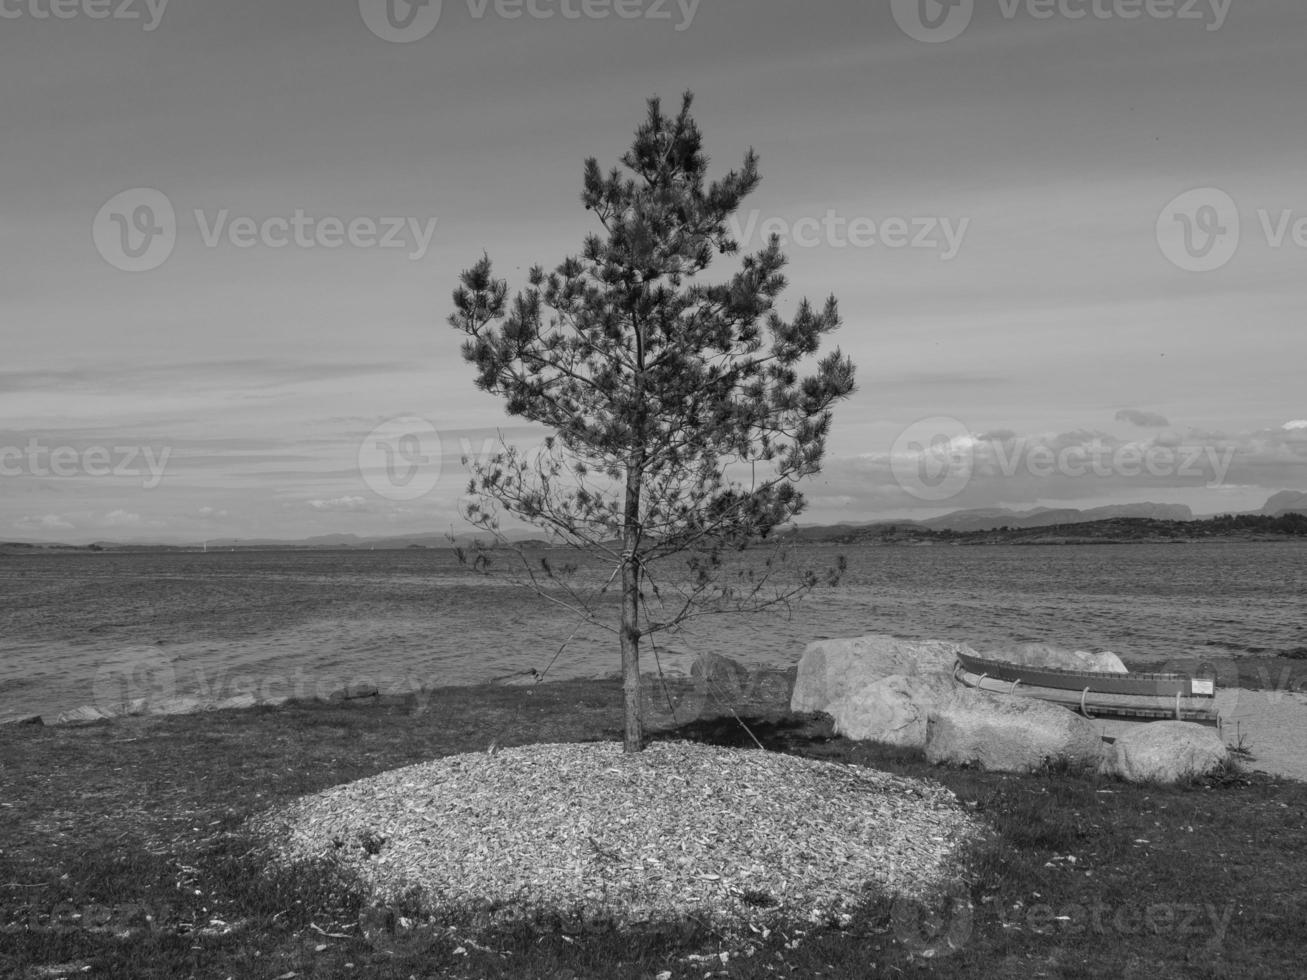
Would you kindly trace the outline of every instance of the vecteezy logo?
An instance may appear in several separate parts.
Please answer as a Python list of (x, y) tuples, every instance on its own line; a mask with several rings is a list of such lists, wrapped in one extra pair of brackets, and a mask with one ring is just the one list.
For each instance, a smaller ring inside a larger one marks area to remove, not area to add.
[(436, 27), (441, 17), (443, 0), (359, 0), (359, 9), (365, 24), (378, 38), (393, 43), (410, 43), (426, 38)]
[(154, 647), (141, 647), (122, 651), (104, 663), (97, 669), (92, 688), (94, 706), (109, 714), (116, 714), (129, 709), (145, 711), (152, 705), (174, 697), (177, 689), (176, 672), (172, 659)]
[(156, 269), (169, 259), (176, 245), (177, 225), (175, 210), (169, 198), (161, 192), (150, 188), (134, 188), (115, 195), (99, 211), (93, 223), (92, 235), (95, 246), (102, 257), (115, 268), (129, 272), (142, 272)]
[(411, 501), (423, 497), (434, 488), (440, 477), (442, 465), (441, 437), (435, 427), (426, 420), (415, 417), (402, 417), (387, 421), (373, 430), (365, 439), (358, 452), (358, 468), (365, 482), (378, 495), (393, 501)]
[(925, 958), (947, 956), (960, 951), (970, 939), (973, 930), (974, 912), (972, 903), (963, 886), (956, 883), (929, 903), (902, 895), (896, 898), (891, 910), (891, 922), (895, 937), (912, 952)]
[(1207, 272), (1220, 269), (1230, 262), (1239, 247), (1241, 227), (1237, 204), (1229, 194), (1217, 188), (1207, 187), (1185, 192), (1170, 202), (1159, 216), (1156, 229), (1158, 242), (1165, 257), (1181, 269), (1193, 272)]
[(940, 501), (954, 497), (964, 489), (971, 479), (974, 463), (971, 435), (966, 426), (956, 419), (948, 417), (934, 417), (917, 421), (902, 432), (891, 447), (890, 464), (892, 474), (900, 487), (913, 496), (925, 501)]
[(974, 11), (974, 0), (891, 0), (891, 10), (895, 20), (904, 33), (916, 40), (929, 43), (940, 43), (950, 41), (961, 35), (970, 24)]

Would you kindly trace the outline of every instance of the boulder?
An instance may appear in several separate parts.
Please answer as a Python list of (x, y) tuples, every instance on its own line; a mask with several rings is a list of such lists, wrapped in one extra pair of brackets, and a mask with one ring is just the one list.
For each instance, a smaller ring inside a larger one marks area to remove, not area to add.
[(910, 676), (929, 673), (952, 674), (958, 652), (976, 653), (964, 645), (935, 640), (909, 641), (886, 635), (873, 634), (856, 638), (820, 640), (808, 645), (800, 660), (790, 709), (796, 712), (825, 711), (830, 704), (866, 685), (893, 675)]
[(706, 685), (706, 693), (728, 702), (732, 702), (744, 696), (749, 690), (751, 677), (748, 669), (732, 659), (716, 653), (705, 653), (698, 656), (692, 665), (690, 676), (697, 686)]
[(933, 672), (907, 676), (897, 674), (866, 684), (831, 703), (825, 710), (833, 717), (835, 734), (856, 740), (870, 740), (903, 747), (925, 748), (929, 712), (936, 706), (964, 689), (945, 674)]
[(927, 757), (933, 763), (976, 765), (989, 770), (1012, 772), (1031, 771), (1048, 762), (1064, 762), (1098, 769), (1104, 754), (1103, 742), (1091, 721), (1063, 707), (1034, 699), (965, 690), (930, 709), (925, 748)]
[(990, 650), (982, 655), (987, 658), (1027, 666), (1124, 674), (1129, 671), (1117, 655), (1111, 652), (1093, 653), (1085, 651), (1076, 651), (1039, 643), (1028, 643)]
[(1226, 763), (1229, 756), (1228, 750), (1216, 729), (1190, 722), (1164, 721), (1140, 725), (1117, 738), (1114, 748), (1113, 770), (1119, 775), (1132, 782), (1156, 782), (1169, 783), (1210, 773)]

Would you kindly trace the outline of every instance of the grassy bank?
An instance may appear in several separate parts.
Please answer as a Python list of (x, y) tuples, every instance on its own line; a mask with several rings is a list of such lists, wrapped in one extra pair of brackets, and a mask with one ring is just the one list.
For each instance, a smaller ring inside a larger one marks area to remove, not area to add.
[[(620, 739), (620, 688), (616, 682), (563, 682), (534, 688), (461, 688), (385, 703), (311, 704), (184, 717), (130, 718), (78, 727), (0, 729), (0, 975), (7, 977), (513, 977), (875, 977), (1281, 977), (1296, 974), (1307, 950), (1307, 785), (1229, 774), (1204, 784), (1171, 788), (1137, 787), (1095, 776), (1050, 772), (1022, 777), (932, 768), (916, 756), (832, 738), (820, 718), (790, 718), (772, 684), (757, 687), (763, 699), (740, 709), (767, 748), (940, 780), (985, 819), (996, 833), (967, 859), (966, 882), (930, 916), (902, 903), (872, 902), (842, 927), (798, 925), (729, 948), (695, 921), (661, 923), (620, 935), (602, 922), (561, 922), (474, 935), (469, 923), (407, 924), (400, 910), (371, 911), (321, 869), (269, 877), (239, 828), (251, 813), (321, 788), (443, 755), (528, 743)], [(703, 720), (678, 729), (665, 717), (656, 735), (754, 746), (736, 720), (710, 706)]]

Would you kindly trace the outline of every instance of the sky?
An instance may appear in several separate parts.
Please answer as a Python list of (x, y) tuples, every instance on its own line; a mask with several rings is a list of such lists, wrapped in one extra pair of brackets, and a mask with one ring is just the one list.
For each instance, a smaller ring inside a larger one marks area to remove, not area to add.
[[(757, 149), (763, 181), (736, 217), (745, 252), (777, 232), (790, 259), (780, 312), (835, 294), (845, 323), (833, 339), (858, 365), (858, 392), (837, 407), (822, 473), (807, 480), (805, 523), (923, 518), (963, 508), (1180, 503), (1201, 514), (1258, 509), (1277, 490), (1307, 490), (1307, 146), (1301, 55), (1307, 12), (1300, 0), (701, 0), (276, 0), (0, 0), (0, 540), (190, 542), (211, 539), (458, 531), (468, 466), (500, 437), (529, 448), (545, 435), (476, 387), (448, 318), (459, 273), (486, 252), (515, 291), (532, 264), (554, 267), (598, 227), (579, 201), (584, 159), (615, 166), (655, 94), (672, 106), (690, 89), (715, 177)], [(739, 266), (724, 256), (705, 275), (718, 282)]]

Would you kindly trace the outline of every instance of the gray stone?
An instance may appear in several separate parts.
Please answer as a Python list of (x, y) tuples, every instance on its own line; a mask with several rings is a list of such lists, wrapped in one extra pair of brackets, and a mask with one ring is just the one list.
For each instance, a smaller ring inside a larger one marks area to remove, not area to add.
[(826, 711), (835, 719), (834, 733), (855, 740), (870, 740), (903, 747), (925, 748), (929, 713), (938, 704), (951, 698), (964, 689), (945, 674), (933, 672), (909, 676), (893, 675), (862, 686), (828, 705)]
[(255, 706), (258, 702), (254, 695), (250, 694), (240, 694), (227, 698), (216, 703), (213, 707), (217, 710), (240, 709), (245, 709)]
[(689, 678), (699, 658), (695, 654), (679, 649), (659, 648), (656, 658), (652, 651), (646, 653), (643, 649), (640, 656), (642, 675), (658, 678), (660, 669), (663, 677), (670, 678)]
[(1104, 754), (1104, 744), (1092, 722), (1064, 707), (1033, 699), (967, 690), (937, 705), (930, 711), (925, 750), (930, 762), (980, 766), (989, 770), (1013, 772), (1031, 771), (1048, 762), (1061, 762), (1099, 768)]
[(952, 674), (958, 652), (976, 653), (965, 645), (935, 640), (923, 641), (902, 640), (888, 635), (873, 634), (857, 638), (829, 639), (808, 644), (800, 661), (790, 708), (796, 712), (825, 711), (830, 704), (866, 685), (893, 675), (910, 676), (929, 673)]
[(212, 705), (194, 697), (184, 696), (153, 700), (149, 701), (148, 713), (152, 715), (169, 715), (188, 714), (210, 709)]
[(1208, 774), (1225, 764), (1229, 757), (1228, 750), (1216, 729), (1190, 722), (1164, 721), (1140, 725), (1116, 739), (1113, 769), (1120, 777), (1133, 782), (1151, 782), (1172, 783), (1179, 780)]
[(57, 716), (57, 724), (97, 721), (112, 716), (94, 705), (84, 705), (79, 707), (62, 712)]
[(379, 696), (379, 691), (376, 685), (365, 683), (352, 683), (330, 693), (328, 700), (335, 701), (343, 701), (358, 700)]
[(30, 716), (13, 716), (0, 718), (0, 726), (9, 725), (21, 725), (44, 726), (43, 718), (39, 715), (32, 715)]
[(730, 658), (716, 653), (704, 653), (697, 657), (691, 667), (691, 677), (697, 686), (706, 684), (706, 693), (719, 699), (731, 702), (744, 696), (749, 689), (751, 677), (748, 669)]
[(1026, 666), (1123, 674), (1129, 672), (1117, 654), (1111, 652), (1093, 653), (1085, 651), (1076, 651), (1039, 643), (1028, 643), (995, 649), (983, 654), (986, 658)]

